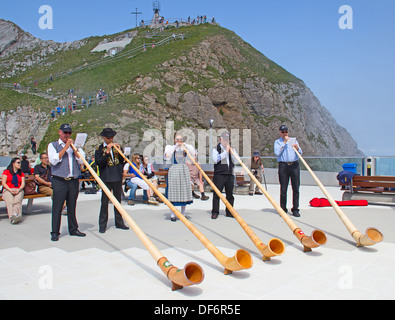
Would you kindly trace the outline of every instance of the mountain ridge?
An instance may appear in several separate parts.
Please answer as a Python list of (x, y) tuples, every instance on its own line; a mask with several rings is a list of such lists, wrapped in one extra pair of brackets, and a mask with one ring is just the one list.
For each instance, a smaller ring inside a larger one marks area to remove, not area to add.
[[(278, 129), (281, 124), (287, 124), (302, 146), (305, 154), (313, 156), (350, 156), (363, 155), (349, 133), (337, 123), (328, 110), (324, 108), (305, 83), (266, 57), (231, 31), (214, 25), (202, 25), (170, 30), (169, 37), (172, 32), (185, 34), (185, 39), (171, 42), (159, 48), (151, 49), (150, 45), (155, 38), (146, 37), (146, 30), (141, 30), (129, 46), (136, 47), (147, 44), (148, 50), (131, 59), (123, 59), (94, 68), (77, 72), (42, 85), (42, 89), (65, 90), (74, 87), (89, 89), (106, 88), (111, 97), (105, 108), (79, 112), (65, 117), (60, 120), (72, 122), (74, 126), (87, 128), (90, 139), (88, 144), (91, 148), (101, 140), (98, 134), (102, 126), (111, 125), (119, 132), (120, 143), (133, 143), (132, 148), (141, 152), (147, 144), (142, 141), (142, 135), (147, 128), (155, 128), (164, 132), (168, 120), (174, 121), (176, 130), (186, 125), (195, 130), (208, 128), (210, 119), (214, 119), (215, 128), (252, 129), (252, 148), (260, 151), (264, 155), (273, 155), (273, 141), (278, 138)], [(32, 65), (12, 79), (33, 79), (35, 75), (47, 74), (60, 68), (60, 59), (68, 67), (81, 65), (103, 59), (99, 53), (93, 54), (89, 51), (106, 37), (91, 37), (80, 41), (77, 45), (51, 53), (44, 60), (47, 67)], [(56, 126), (60, 125), (58, 121), (50, 125), (41, 149), (56, 135)], [(0, 76), (3, 69), (0, 59)], [(105, 115), (99, 115), (103, 111), (107, 111)]]

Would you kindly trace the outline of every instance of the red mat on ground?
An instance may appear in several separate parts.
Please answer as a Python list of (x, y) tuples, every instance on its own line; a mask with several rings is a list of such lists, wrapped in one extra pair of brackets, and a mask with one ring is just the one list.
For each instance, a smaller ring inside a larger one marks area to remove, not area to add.
[[(366, 206), (368, 205), (368, 201), (366, 200), (347, 200), (345, 201), (334, 201), (340, 206)], [(309, 202), (311, 206), (316, 207), (326, 207), (331, 206), (331, 205), (327, 199), (325, 198), (314, 198)]]

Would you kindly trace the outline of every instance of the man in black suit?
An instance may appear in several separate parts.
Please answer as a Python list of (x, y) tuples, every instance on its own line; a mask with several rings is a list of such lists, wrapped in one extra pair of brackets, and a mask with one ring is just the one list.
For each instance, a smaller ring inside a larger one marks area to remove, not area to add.
[[(235, 159), (233, 155), (231, 155), (231, 151), (237, 154), (234, 149), (230, 145), (230, 136), (229, 132), (223, 132), (220, 137), (220, 143), (213, 149), (212, 153), (212, 157), (214, 162), (214, 173), (213, 182), (220, 192), (225, 188), (225, 192), (227, 201), (233, 206), (234, 202), (233, 190), (234, 186), (234, 176), (233, 172)], [(211, 218), (213, 219), (217, 219), (219, 212), (219, 206), (220, 198), (214, 191), (213, 196)], [(230, 211), (226, 207), (226, 217), (234, 218)]]
[[(97, 148), (95, 152), (95, 161), (99, 168), (100, 177), (117, 200), (121, 203), (122, 189), (123, 169), (125, 161), (123, 157), (112, 147), (115, 146), (121, 150), (120, 145), (113, 142), (114, 137), (116, 133), (112, 128), (106, 128), (99, 134), (103, 137), (104, 143)], [(100, 215), (99, 216), (99, 233), (105, 233), (108, 220), (108, 207), (109, 199), (105, 192), (102, 192)], [(116, 228), (127, 230), (128, 228), (124, 223), (122, 216), (114, 205), (115, 224)]]

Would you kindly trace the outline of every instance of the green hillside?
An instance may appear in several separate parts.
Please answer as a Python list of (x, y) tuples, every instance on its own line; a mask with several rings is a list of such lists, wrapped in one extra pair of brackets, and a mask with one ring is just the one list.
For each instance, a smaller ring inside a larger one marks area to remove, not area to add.
[[(157, 65), (173, 58), (187, 53), (192, 47), (210, 36), (221, 34), (231, 41), (234, 46), (238, 48), (243, 56), (247, 59), (249, 63), (243, 63), (234, 70), (230, 64), (226, 77), (243, 76), (252, 72), (258, 75), (262, 74), (271, 82), (276, 83), (298, 81), (295, 77), (263, 55), (240, 38), (233, 32), (215, 25), (207, 24), (168, 30), (153, 38), (156, 43), (166, 35), (171, 36), (172, 32), (185, 33), (185, 40), (172, 42), (157, 50), (151, 50), (150, 46), (153, 40), (144, 37), (147, 33), (146, 29), (140, 29), (137, 36), (133, 40), (120, 54), (124, 53), (138, 47), (142, 48), (143, 43), (147, 44), (147, 53), (141, 53), (130, 59), (126, 58), (119, 60), (115, 58), (113, 63), (110, 58), (102, 58), (103, 53), (91, 53), (91, 51), (98, 43), (106, 38), (110, 40), (123, 33), (130, 31), (128, 30), (111, 36), (95, 37), (85, 39), (86, 44), (79, 49), (56, 53), (48, 58), (45, 62), (45, 66), (37, 66), (30, 69), (21, 75), (8, 79), (1, 79), (0, 82), (12, 83), (17, 82), (24, 84), (31, 83), (36, 79), (48, 79), (48, 81), (39, 84), (38, 88), (45, 90), (51, 88), (56, 92), (66, 91), (70, 88), (83, 91), (94, 91), (103, 86), (110, 92), (120, 87), (139, 75), (154, 74)], [(73, 72), (69, 75), (58, 78), (54, 77), (54, 81), (50, 82), (49, 78), (51, 74), (55, 75), (60, 72), (77, 69), (85, 65), (89, 65), (107, 59), (109, 62), (90, 69), (77, 72)], [(270, 68), (262, 71), (262, 64), (269, 64)]]
[[(206, 24), (166, 30), (151, 39), (146, 37), (147, 29), (139, 29), (137, 35), (127, 47), (113, 58), (103, 58), (103, 53), (90, 53), (98, 43), (106, 38), (110, 40), (129, 30), (111, 36), (93, 37), (83, 40), (87, 43), (78, 49), (58, 52), (48, 57), (45, 62), (31, 68), (22, 74), (9, 79), (0, 79), (0, 82), (15, 83), (20, 83), (24, 86), (34, 86), (34, 80), (39, 79), (37, 88), (44, 92), (49, 89), (53, 92), (67, 93), (71, 88), (77, 92), (97, 92), (101, 87), (111, 96), (108, 103), (97, 106), (93, 106), (88, 110), (84, 110), (67, 115), (52, 123), (38, 150), (44, 149), (48, 142), (54, 138), (61, 122), (70, 122), (75, 127), (81, 127), (90, 135), (96, 135), (105, 126), (115, 121), (121, 110), (127, 109), (149, 114), (141, 105), (144, 105), (142, 96), (125, 93), (125, 89), (138, 77), (149, 76), (156, 79), (160, 78), (158, 66), (169, 60), (188, 54), (190, 50), (209, 37), (219, 36), (224, 37), (237, 49), (244, 59), (237, 62), (225, 56), (221, 61), (221, 65), (225, 70), (225, 74), (220, 74), (213, 68), (207, 68), (212, 73), (213, 77), (220, 78), (225, 82), (238, 78), (243, 80), (248, 77), (263, 76), (272, 84), (294, 82), (299, 83), (301, 81), (266, 57), (240, 38), (233, 32), (216, 25)], [(45, 108), (49, 110), (56, 106), (56, 102), (25, 93), (21, 94), (11, 90), (0, 89), (0, 110), (10, 110), (21, 104), (29, 104), (36, 108)], [(213, 84), (209, 79), (201, 77), (194, 81), (198, 84), (194, 87), (185, 85), (180, 92), (208, 90)], [(161, 46), (151, 49), (152, 40), (157, 43), (166, 37), (171, 37), (173, 32), (184, 35), (184, 40), (171, 41)], [(122, 129), (132, 132), (137, 132), (140, 137), (145, 127), (144, 121), (133, 121)], [(175, 90), (164, 84), (161, 90), (153, 89), (159, 103), (165, 105), (165, 94)], [(133, 52), (137, 48), (142, 48), (135, 53), (128, 56), (128, 52)], [(145, 42), (147, 46), (147, 51), (143, 52), (142, 47)], [(48, 80), (53, 74), (53, 81)]]

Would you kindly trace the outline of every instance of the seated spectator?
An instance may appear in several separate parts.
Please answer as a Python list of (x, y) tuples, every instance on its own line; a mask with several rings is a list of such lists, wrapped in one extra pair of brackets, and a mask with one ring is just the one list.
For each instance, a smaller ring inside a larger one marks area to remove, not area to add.
[(3, 173), (2, 178), (3, 193), (2, 195), (3, 199), (6, 203), (8, 216), (11, 224), (15, 224), (21, 220), (22, 216), (22, 202), (24, 197), (25, 177), (24, 173), (21, 170), (21, 162), (20, 158), (13, 158), (10, 164), (7, 168)]
[[(85, 165), (86, 164), (81, 164), (80, 168), (81, 170), (81, 174), (79, 177), (79, 179), (93, 179), (93, 176)], [(92, 185), (93, 189), (88, 193), (96, 193), (97, 191), (96, 184), (93, 180), (92, 182), (88, 181), (87, 182), (83, 181), (82, 180), (81, 186), (81, 190), (86, 190), (85, 183), (88, 185)], [(94, 170), (97, 170), (97, 166), (94, 161), (95, 160), (92, 161), (88, 156), (86, 159), (89, 165), (93, 168), (92, 165), (94, 166)]]
[[(41, 163), (35, 166), (34, 169), (34, 178), (38, 186), (38, 192), (52, 197), (53, 195), (52, 182), (52, 178), (51, 167), (49, 162), (49, 158), (47, 153), (41, 153), (40, 155), (40, 159)], [(63, 206), (62, 213), (66, 214), (67, 210), (66, 205), (66, 201)]]
[[(204, 186), (202, 174), (198, 168), (194, 163), (188, 159), (186, 162), (186, 164), (188, 168), (190, 173), (192, 187), (195, 183), (199, 188), (199, 192), (201, 193), (201, 197), (198, 195), (192, 190), (192, 194), (194, 198), (198, 199), (200, 198), (204, 201), (209, 199), (209, 197), (205, 194), (204, 190)], [(195, 161), (197, 161), (197, 152), (195, 152)]]
[[(135, 185), (147, 191), (148, 198), (147, 202), (148, 204), (157, 205), (159, 204), (153, 196), (153, 191), (148, 185), (132, 167), (127, 162), (124, 167), (123, 177), (126, 179), (131, 179), (127, 181), (127, 184), (131, 190), (130, 191), (128, 202), (128, 205), (134, 205), (134, 194), (137, 188)], [(140, 155), (134, 154), (132, 157), (132, 163), (136, 168), (140, 168)]]
[[(142, 159), (142, 164), (141, 162), (140, 170), (153, 185), (157, 190), (158, 188), (158, 178), (155, 174), (154, 170), (153, 165), (148, 162), (148, 160), (149, 160), (147, 156), (144, 156)], [(155, 199), (159, 202), (161, 203), (163, 202), (155, 193), (154, 195)]]
[(32, 158), (31, 160), (30, 158), (29, 165), (30, 171), (29, 175), (33, 175), (34, 173), (34, 168), (36, 164), (36, 162), (35, 164), (36, 160)]
[(29, 161), (27, 160), (27, 156), (25, 155), (22, 156), (21, 165), (21, 171), (26, 175), (30, 175), (31, 173)]
[(52, 179), (51, 168), (49, 163), (49, 159), (47, 153), (41, 153), (40, 156), (41, 163), (35, 166), (34, 169), (34, 179), (35, 179), (38, 186), (38, 192), (52, 197), (53, 193), (52, 186), (52, 182), (51, 184)]

